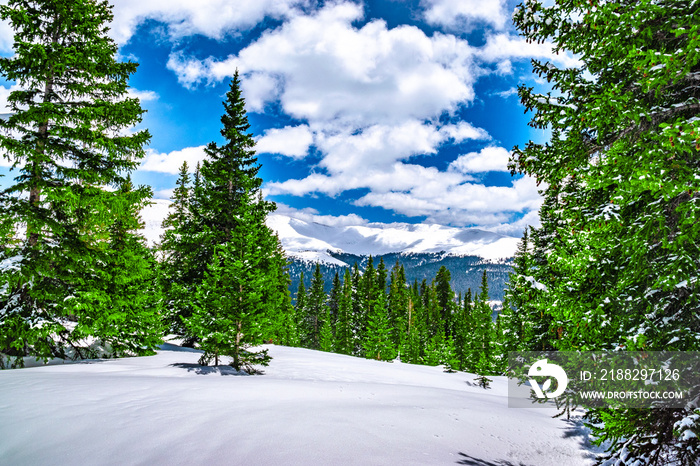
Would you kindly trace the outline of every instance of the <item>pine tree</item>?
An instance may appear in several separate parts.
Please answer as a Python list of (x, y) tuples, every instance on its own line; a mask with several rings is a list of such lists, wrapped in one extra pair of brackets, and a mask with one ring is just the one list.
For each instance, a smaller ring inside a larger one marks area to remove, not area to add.
[(492, 314), (492, 310), (489, 304), (489, 295), (487, 273), (485, 270), (482, 275), (482, 280), (479, 292), (475, 300), (471, 309), (472, 334), (470, 343), (471, 355), (471, 366), (467, 370), (484, 374), (489, 374), (493, 372), (495, 364), (494, 355), (492, 345), (494, 338), (494, 332)]
[[(98, 0), (76, 0), (69, 2), (42, 0), (12, 0), (0, 7), (0, 17), (14, 29), (14, 56), (0, 59), (0, 71), (7, 80), (17, 82), (21, 89), (11, 92), (8, 101), (12, 114), (1, 121), (0, 147), (18, 174), (3, 194), (2, 229), (6, 238), (12, 231), (12, 239), (3, 249), (0, 291), (0, 351), (16, 356), (31, 354), (40, 358), (67, 357), (65, 347), (81, 348), (80, 337), (107, 339), (126, 350), (139, 354), (150, 351), (160, 328), (139, 328), (138, 321), (151, 322), (152, 306), (145, 306), (143, 317), (138, 307), (127, 309), (122, 305), (131, 299), (138, 303), (139, 286), (127, 284), (113, 309), (103, 297), (111, 280), (125, 279), (104, 272), (103, 263), (119, 263), (141, 275), (145, 257), (123, 225), (115, 225), (117, 221), (135, 222), (136, 209), (151, 195), (148, 189), (122, 190), (130, 172), (136, 168), (144, 154), (143, 146), (150, 138), (148, 131), (137, 131), (125, 136), (122, 131), (140, 122), (143, 112), (137, 99), (127, 97), (128, 77), (136, 71), (137, 64), (116, 62), (117, 46), (107, 34), (113, 11), (107, 2)], [(119, 331), (102, 324), (111, 319), (119, 322)], [(124, 241), (119, 251), (109, 251), (113, 241)]]
[(257, 373), (256, 364), (267, 365), (270, 358), (267, 354), (267, 350), (253, 352), (248, 349), (264, 342), (262, 330), (265, 323), (266, 302), (262, 298), (269, 278), (262, 267), (258, 267), (264, 259), (256, 250), (254, 241), (260, 238), (251, 230), (237, 230), (241, 235), (240, 241), (231, 241), (217, 246), (204, 280), (197, 289), (194, 312), (187, 322), (190, 331), (198, 337), (200, 346), (204, 353), (200, 360), (200, 364), (208, 365), (213, 359), (215, 365), (219, 365), (221, 356), (230, 356), (232, 360), (230, 365), (237, 370), (244, 370), (249, 373)]
[(420, 297), (418, 283), (414, 280), (413, 285), (409, 288), (408, 293), (407, 314), (406, 318), (407, 322), (407, 334), (401, 349), (401, 361), (416, 364), (420, 363), (422, 356), (424, 347), (423, 343), (426, 339), (427, 331), (425, 325), (425, 320), (423, 316), (421, 299)]
[(145, 244), (145, 240), (138, 232), (143, 226), (138, 214), (147, 203), (143, 193), (134, 189), (129, 177), (118, 190), (119, 198), (123, 204), (116, 210), (117, 216), (109, 229), (108, 247), (102, 259), (103, 263), (99, 273), (84, 278), (82, 285), (77, 289), (74, 297), (66, 298), (67, 310), (72, 314), (81, 316), (71, 335), (75, 340), (86, 339), (93, 335), (99, 335), (95, 344), (82, 348), (76, 344), (72, 349), (79, 358), (92, 358), (99, 357), (106, 352), (116, 357), (143, 354), (162, 342), (160, 306), (160, 290), (156, 281), (155, 258)]
[(341, 291), (342, 285), (339, 274), (336, 270), (332, 283), (331, 290), (328, 296), (328, 301), (327, 303), (330, 316), (330, 322), (332, 327), (334, 328), (336, 323), (338, 312)]
[(443, 330), (446, 336), (452, 334), (452, 316), (454, 305), (454, 293), (450, 285), (451, 276), (450, 272), (445, 266), (441, 266), (436, 275), (434, 281), (434, 285), (437, 297), (437, 301), (440, 311), (439, 320), (443, 322)]
[(175, 334), (184, 336), (192, 343), (192, 336), (188, 335), (184, 322), (192, 313), (192, 296), (195, 292), (197, 284), (202, 280), (201, 267), (197, 267), (193, 262), (193, 257), (196, 253), (199, 245), (195, 240), (193, 233), (197, 230), (190, 207), (191, 199), (190, 177), (188, 171), (190, 167), (183, 161), (173, 194), (169, 213), (162, 222), (163, 234), (158, 248), (161, 254), (160, 263), (159, 278), (164, 300), (164, 319), (169, 331)]
[(206, 149), (207, 155), (196, 178), (190, 208), (198, 229), (195, 236), (200, 243), (193, 259), (198, 263), (206, 263), (208, 267), (201, 282), (196, 287), (196, 300), (191, 318), (186, 319), (187, 328), (196, 336), (205, 352), (201, 362), (206, 364), (213, 358), (217, 364), (221, 355), (231, 356), (234, 369), (255, 372), (254, 364), (267, 364), (267, 350), (254, 352), (249, 349), (273, 338), (278, 324), (269, 321), (280, 318), (280, 307), (285, 303), (283, 274), (281, 270), (285, 263), (278, 238), (265, 224), (266, 216), (275, 209), (274, 203), (263, 201), (260, 189), (262, 180), (257, 176), (260, 168), (255, 156), (253, 136), (246, 131), (250, 129), (237, 71), (231, 81), (224, 103), (225, 111), (221, 119), (224, 144), (210, 143)]
[(362, 287), (363, 284), (362, 275), (356, 262), (353, 267), (352, 276), (352, 285), (353, 297), (352, 301), (353, 349), (353, 355), (362, 356), (363, 352), (361, 341), (363, 341), (366, 326), (365, 321), (365, 298)]
[(289, 346), (299, 346), (299, 338), (294, 305), (293, 307), (290, 290), (291, 278), (288, 269), (289, 263), (281, 243), (275, 235), (276, 250), (271, 258), (270, 269), (276, 272), (276, 277), (273, 282), (275, 286), (267, 287), (263, 297), (271, 302), (271, 311), (263, 333), (274, 343)]
[(304, 281), (304, 275), (302, 271), (300, 274), (300, 279), (295, 298), (294, 311), (295, 321), (295, 327), (297, 330), (298, 344), (303, 347), (305, 346), (304, 333), (304, 323), (303, 319), (306, 314), (307, 300), (307, 293)]
[(524, 232), (513, 259), (513, 271), (509, 276), (509, 280), (504, 295), (503, 308), (498, 317), (501, 322), (501, 330), (499, 337), (501, 348), (501, 357), (506, 361), (508, 357), (508, 352), (532, 350), (541, 350), (536, 341), (532, 347), (532, 340), (525, 338), (525, 327), (528, 315), (532, 316), (532, 310), (528, 308), (529, 303), (528, 296), (532, 288), (532, 283), (525, 278), (530, 276), (530, 256), (528, 250), (529, 241), (527, 228)]
[[(543, 226), (533, 232), (535, 246), (541, 241), (542, 263), (533, 265), (542, 276), (528, 275), (542, 286), (543, 303), (552, 304), (545, 315), (550, 319), (550, 343), (558, 350), (698, 350), (700, 339), (698, 272), (700, 265), (699, 227), (700, 209), (699, 104), (700, 42), (698, 20), (700, 5), (692, 0), (621, 0), (610, 2), (566, 1), (547, 7), (536, 1), (527, 1), (515, 11), (514, 22), (528, 41), (552, 41), (556, 52), (569, 50), (576, 53), (583, 65), (576, 69), (561, 69), (551, 63), (534, 62), (535, 73), (552, 83), (558, 96), (535, 94), (531, 88), (520, 87), (520, 96), (527, 109), (534, 109), (533, 126), (551, 130), (551, 140), (545, 144), (530, 143), (523, 149), (515, 148), (511, 165), (514, 172), (528, 173), (543, 184), (547, 215), (540, 215)], [(700, 459), (699, 413), (695, 400), (678, 410), (599, 409), (588, 413), (594, 433), (609, 441), (609, 453), (600, 463), (664, 465), (696, 464)], [(699, 369), (688, 365), (688, 377)]]
[(313, 274), (304, 309), (304, 313), (301, 317), (301, 323), (302, 345), (307, 348), (314, 349), (320, 349), (320, 334), (327, 311), (327, 296), (324, 290), (325, 283), (320, 270), (320, 264), (317, 263)]
[(335, 330), (336, 342), (336, 351), (340, 353), (349, 355), (353, 353), (354, 348), (352, 302), (353, 296), (352, 277), (349, 269), (346, 269), (343, 280), (338, 306), (338, 313)]
[(335, 351), (335, 341), (333, 333), (331, 321), (330, 312), (328, 308), (326, 308), (325, 316), (324, 317), (319, 336), (319, 349), (323, 351), (330, 352)]
[(470, 360), (473, 350), (473, 326), (472, 315), (471, 290), (470, 288), (462, 300), (462, 305), (458, 309), (454, 316), (454, 322), (453, 326), (454, 332), (455, 356), (459, 363), (458, 370), (464, 370), (468, 367), (472, 367)]
[(397, 261), (391, 272), (390, 277), (389, 294), (387, 299), (389, 324), (393, 330), (392, 335), (392, 341), (395, 348), (402, 348), (408, 335), (408, 312), (409, 308), (408, 299), (408, 292), (404, 267)]

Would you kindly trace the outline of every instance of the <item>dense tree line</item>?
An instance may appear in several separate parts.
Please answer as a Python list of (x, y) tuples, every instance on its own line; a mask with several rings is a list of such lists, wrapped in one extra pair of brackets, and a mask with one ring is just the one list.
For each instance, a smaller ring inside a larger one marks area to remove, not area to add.
[(398, 261), (389, 271), (382, 259), (376, 266), (371, 256), (366, 267), (361, 273), (356, 263), (352, 269), (345, 269), (343, 277), (336, 273), (328, 292), (318, 264), (307, 285), (303, 275), (297, 289), (293, 315), (288, 321), (287, 339), (279, 343), (381, 360), (399, 359), (404, 362), (419, 364), (443, 365), (449, 370), (460, 370), (489, 374), (501, 371), (505, 362), (500, 345), (500, 334), (497, 322), (493, 320), (489, 299), (487, 273), (483, 272), (481, 288), (473, 294), (470, 288), (464, 295), (451, 289), (451, 272), (442, 266), (432, 281), (407, 283), (403, 266)]

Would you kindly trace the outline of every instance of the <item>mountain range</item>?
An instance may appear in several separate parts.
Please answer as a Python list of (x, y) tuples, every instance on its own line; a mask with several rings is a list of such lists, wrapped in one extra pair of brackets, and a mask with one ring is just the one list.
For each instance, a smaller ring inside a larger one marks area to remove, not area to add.
[[(503, 292), (511, 267), (511, 260), (516, 250), (519, 239), (492, 232), (470, 228), (458, 228), (439, 225), (396, 223), (389, 224), (371, 223), (360, 225), (344, 225), (336, 226), (303, 220), (280, 214), (270, 214), (267, 223), (277, 233), (290, 260), (289, 270), (292, 280), (291, 291), (295, 294), (302, 272), (307, 286), (317, 262), (320, 266), (328, 289), (334, 276), (338, 272), (342, 279), (343, 271), (357, 263), (361, 270), (366, 266), (370, 255), (377, 265), (381, 258), (389, 269), (398, 261), (403, 265), (409, 282), (426, 280), (430, 282), (443, 264), (451, 272), (453, 289), (457, 292), (465, 292), (470, 288), (474, 291), (478, 289), (483, 271), (487, 272), (491, 299), (498, 301), (502, 299)], [(170, 201), (156, 200), (154, 204), (144, 209), (142, 215), (145, 224), (143, 233), (151, 245), (157, 242), (162, 232), (161, 223), (167, 212)]]

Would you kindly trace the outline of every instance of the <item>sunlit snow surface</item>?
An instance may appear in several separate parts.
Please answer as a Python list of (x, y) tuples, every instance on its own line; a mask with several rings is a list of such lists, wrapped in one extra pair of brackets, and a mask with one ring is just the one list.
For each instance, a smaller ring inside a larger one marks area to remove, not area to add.
[(441, 368), (374, 361), (302, 349), (270, 346), (271, 364), (261, 376), (234, 375), (232, 369), (197, 366), (198, 353), (167, 344), (156, 356), (0, 371), (0, 463), (10, 465), (179, 465), (264, 465), (307, 464), (330, 465), (348, 464), (369, 465), (452, 464), (504, 466), (511, 465), (591, 465), (593, 456), (584, 431), (577, 423), (553, 418), (549, 409), (508, 409), (506, 379), (497, 377), (488, 391), (473, 385), (473, 374), (443, 372)]

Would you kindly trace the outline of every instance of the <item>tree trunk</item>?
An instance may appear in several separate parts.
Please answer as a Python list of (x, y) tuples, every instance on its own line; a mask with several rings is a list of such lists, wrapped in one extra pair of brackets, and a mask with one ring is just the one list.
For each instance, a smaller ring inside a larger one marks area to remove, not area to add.
[[(41, 201), (41, 187), (39, 186), (40, 174), (40, 165), (35, 161), (32, 167), (32, 187), (30, 188), (29, 201), (31, 208), (38, 207)], [(49, 122), (48, 119), (40, 124), (38, 128), (37, 143), (37, 153), (44, 156), (46, 141), (48, 138), (48, 132)], [(54, 77), (53, 66), (51, 66), (49, 71), (42, 98), (42, 103), (48, 103), (52, 100), (54, 89)], [(27, 222), (27, 234), (28, 246), (33, 247), (38, 244), (40, 234), (39, 231), (34, 231), (30, 222)], [(56, 26), (51, 37), (52, 44), (57, 45), (59, 37), (60, 24), (57, 18), (55, 22)]]

